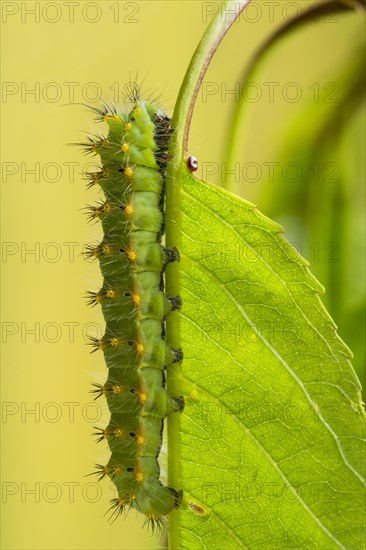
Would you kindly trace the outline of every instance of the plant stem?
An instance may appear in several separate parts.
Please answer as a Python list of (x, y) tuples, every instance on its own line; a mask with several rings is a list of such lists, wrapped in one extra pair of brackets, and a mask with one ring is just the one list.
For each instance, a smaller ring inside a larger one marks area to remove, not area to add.
[[(205, 32), (193, 56), (182, 83), (175, 108), (172, 123), (174, 130), (169, 149), (169, 153), (174, 159), (168, 164), (167, 175), (165, 220), (166, 228), (166, 247), (171, 248), (175, 247), (181, 252), (181, 190), (183, 175), (187, 169), (185, 162), (187, 156), (190, 125), (197, 96), (205, 74), (212, 58), (221, 41), (232, 24), (251, 0), (231, 0), (226, 2), (225, 9), (220, 9)], [(168, 416), (167, 424), (168, 432), (168, 484), (175, 489), (181, 489), (180, 472), (180, 415), (176, 413)], [(166, 318), (166, 341), (170, 347), (176, 349), (181, 347), (179, 311), (173, 311)], [(180, 265), (178, 261), (167, 266), (166, 275), (166, 292), (168, 297), (180, 295)], [(167, 388), (170, 395), (181, 396), (181, 365), (171, 365), (167, 371)], [(179, 510), (170, 512), (169, 523), (169, 550), (179, 550), (180, 546), (179, 535)]]

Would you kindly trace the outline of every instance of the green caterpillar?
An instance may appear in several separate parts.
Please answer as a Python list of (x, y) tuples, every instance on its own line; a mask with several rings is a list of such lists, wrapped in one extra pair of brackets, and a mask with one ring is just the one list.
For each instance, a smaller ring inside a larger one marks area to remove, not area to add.
[(112, 500), (111, 513), (114, 518), (131, 506), (146, 516), (145, 522), (154, 529), (164, 524), (166, 515), (182, 502), (182, 492), (161, 484), (158, 459), (166, 414), (183, 410), (184, 402), (182, 397), (174, 398), (168, 395), (165, 385), (165, 369), (183, 359), (182, 351), (169, 348), (165, 341), (164, 319), (167, 313), (181, 307), (180, 296), (167, 298), (164, 292), (164, 270), (167, 263), (180, 260), (177, 249), (168, 250), (161, 244), (164, 231), (164, 195), (166, 164), (170, 160), (167, 153), (168, 140), (172, 132), (169, 119), (155, 103), (141, 100), (136, 84), (129, 89), (130, 112), (126, 113), (104, 104), (102, 109), (91, 108), (96, 112), (98, 121), (106, 122), (109, 130), (107, 136), (89, 136), (87, 142), (81, 144), (85, 153), (98, 154), (102, 165), (99, 171), (87, 174), (88, 186), (99, 185), (106, 199), (97, 205), (87, 207), (89, 219), (101, 221), (105, 237), (99, 245), (86, 247), (86, 256), (99, 260), (104, 282), (99, 292), (88, 292), (87, 296), (89, 305), (100, 304), (107, 325), (103, 338), (91, 338), (92, 351), (103, 350), (109, 373), (107, 381), (103, 385), (95, 384), (93, 391), (95, 398), (106, 397), (111, 416), (108, 427), (95, 431), (99, 441), (107, 440), (112, 454), (107, 465), (98, 465), (95, 474), (101, 479), (109, 475), (116, 487), (119, 496)]

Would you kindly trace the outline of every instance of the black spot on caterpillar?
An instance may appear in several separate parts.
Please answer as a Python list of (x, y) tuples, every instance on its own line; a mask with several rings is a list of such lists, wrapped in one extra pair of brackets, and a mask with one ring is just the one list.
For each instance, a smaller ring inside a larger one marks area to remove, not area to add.
[(102, 242), (85, 247), (85, 257), (99, 261), (103, 279), (102, 288), (95, 292), (88, 291), (85, 298), (90, 306), (100, 305), (106, 322), (105, 334), (100, 338), (91, 338), (89, 343), (93, 352), (102, 350), (109, 373), (105, 384), (93, 384), (93, 399), (106, 398), (111, 415), (109, 423), (105, 428), (95, 427), (97, 442), (107, 441), (111, 452), (107, 465), (97, 465), (94, 474), (100, 480), (109, 477), (115, 485), (119, 496), (111, 501), (109, 512), (113, 521), (126, 510), (133, 508), (145, 515), (145, 522), (153, 531), (164, 526), (166, 516), (182, 502), (182, 491), (163, 485), (160, 480), (160, 469), (158, 461), (166, 415), (184, 410), (184, 397), (168, 395), (165, 385), (165, 371), (171, 364), (183, 362), (183, 350), (169, 348), (165, 341), (165, 317), (170, 311), (180, 310), (182, 303), (180, 296), (166, 297), (164, 290), (164, 271), (167, 264), (179, 260), (179, 252), (176, 248), (166, 249), (161, 243), (164, 230), (164, 201), (166, 164), (171, 160), (167, 152), (169, 139), (173, 131), (169, 117), (163, 113), (155, 103), (142, 100), (137, 85), (132, 85), (127, 98), (132, 106), (126, 114), (118, 108), (104, 104), (100, 110), (92, 106), (98, 122), (107, 123), (108, 132), (89, 136), (85, 142), (79, 144), (85, 154), (100, 155), (101, 168), (85, 175), (88, 188), (99, 186), (105, 198), (96, 204), (87, 206), (86, 211), (89, 221), (98, 221), (102, 224), (104, 235)]

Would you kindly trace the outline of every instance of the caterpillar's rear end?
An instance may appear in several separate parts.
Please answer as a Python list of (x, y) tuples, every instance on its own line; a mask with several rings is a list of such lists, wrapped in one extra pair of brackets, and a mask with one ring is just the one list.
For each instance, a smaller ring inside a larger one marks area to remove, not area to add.
[(99, 292), (88, 292), (88, 303), (101, 305), (106, 323), (106, 329), (103, 338), (90, 340), (94, 351), (102, 349), (109, 372), (107, 381), (93, 390), (96, 398), (105, 396), (111, 415), (108, 427), (97, 430), (98, 441), (107, 440), (112, 453), (107, 465), (98, 465), (96, 473), (101, 478), (108, 476), (113, 480), (119, 495), (112, 501), (111, 512), (113, 517), (132, 507), (143, 513), (153, 530), (164, 523), (164, 517), (181, 503), (183, 492), (161, 484), (158, 458), (163, 437), (164, 419), (167, 414), (183, 410), (183, 398), (169, 396), (165, 387), (165, 370), (173, 363), (182, 361), (182, 351), (169, 348), (165, 341), (164, 319), (167, 313), (182, 306), (179, 296), (166, 297), (164, 290), (164, 269), (168, 262), (180, 260), (178, 250), (167, 250), (162, 243), (164, 228), (164, 197), (166, 165), (169, 160), (167, 148), (171, 133), (170, 120), (154, 103), (141, 101), (137, 88), (133, 87), (129, 95), (131, 108), (128, 114), (107, 106), (102, 109), (94, 109), (100, 122), (107, 122), (109, 133), (105, 136), (91, 136), (86, 143), (81, 144), (85, 152), (100, 155), (101, 169), (87, 175), (89, 186), (99, 185), (105, 197), (98, 205), (88, 207), (89, 218), (101, 220), (104, 232), (103, 242), (94, 247), (88, 247), (86, 254), (99, 260), (104, 282)]

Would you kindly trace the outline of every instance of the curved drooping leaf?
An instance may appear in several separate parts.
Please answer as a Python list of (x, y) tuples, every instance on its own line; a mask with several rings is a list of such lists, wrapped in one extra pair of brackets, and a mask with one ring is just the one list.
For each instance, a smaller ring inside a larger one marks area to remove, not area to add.
[[(275, 31), (261, 46), (252, 56), (248, 65), (244, 70), (240, 80), (241, 85), (241, 89), (252, 80), (268, 59), (269, 54), (273, 52), (277, 45), (304, 26), (311, 25), (323, 17), (339, 13), (356, 12), (364, 15), (366, 7), (366, 0), (325, 0), (313, 4), (303, 11), (301, 9), (299, 14), (294, 18), (286, 22)], [(243, 134), (242, 129), (245, 125), (249, 104), (245, 101), (241, 101), (234, 106), (232, 112), (230, 121), (228, 125), (229, 130), (229, 139), (227, 140), (225, 157), (227, 166), (232, 166), (234, 162), (236, 152), (240, 150), (241, 145), (240, 140)], [(228, 177), (226, 185), (227, 189), (233, 190), (232, 181)], [(327, 106), (333, 107), (330, 100)], [(348, 87), (348, 83), (344, 82), (346, 90)]]
[(321, 286), (308, 271), (307, 264), (281, 235), (282, 228), (259, 213), (254, 206), (227, 192), (195, 179), (183, 169), (182, 222), (181, 292), (184, 305), (181, 312), (181, 338), (185, 355), (180, 382), (186, 398), (186, 407), (181, 419), (180, 452), (181, 482), (185, 492), (185, 509), (177, 512), (181, 549), (222, 548), (229, 549), (334, 548), (361, 549), (364, 543), (364, 457), (365, 417), (361, 404), (359, 383), (350, 363), (351, 353), (337, 335), (335, 326), (320, 301)]

